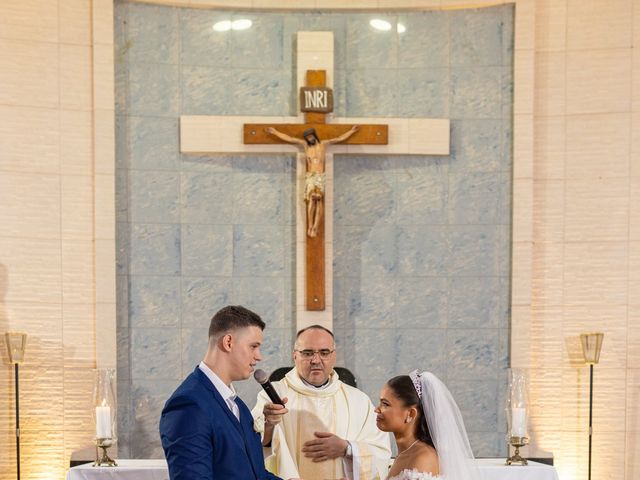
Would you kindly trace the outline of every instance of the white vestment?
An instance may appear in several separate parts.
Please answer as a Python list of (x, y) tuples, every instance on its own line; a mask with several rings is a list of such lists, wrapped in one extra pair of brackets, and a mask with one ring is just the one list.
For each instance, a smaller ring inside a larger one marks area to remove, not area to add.
[[(386, 479), (391, 452), (389, 435), (376, 427), (374, 407), (367, 395), (339, 380), (337, 373), (333, 372), (326, 387), (321, 389), (304, 384), (294, 367), (282, 380), (272, 383), (280, 396), (289, 398), (286, 406), (289, 411), (274, 429), (271, 447), (265, 449), (265, 464), (271, 472), (283, 478), (302, 478), (306, 480), (320, 480), (346, 477), (355, 480)], [(316, 463), (302, 454), (303, 443), (314, 439), (317, 431), (330, 432), (350, 442), (352, 449), (352, 456)], [(260, 433), (264, 432), (263, 406), (271, 402), (262, 390), (258, 396), (257, 404), (252, 411), (255, 429)]]

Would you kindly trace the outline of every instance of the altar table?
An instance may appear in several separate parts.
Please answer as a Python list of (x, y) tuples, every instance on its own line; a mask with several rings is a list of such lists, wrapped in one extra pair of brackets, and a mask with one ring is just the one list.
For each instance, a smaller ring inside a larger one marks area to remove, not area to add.
[[(109, 479), (124, 480), (169, 480), (166, 460), (118, 459), (118, 467), (93, 467), (91, 463), (71, 468), (67, 474), (67, 480), (105, 480)], [(506, 466), (503, 458), (477, 459), (481, 475), (483, 480), (559, 480), (554, 467), (539, 463), (530, 461), (528, 466)]]

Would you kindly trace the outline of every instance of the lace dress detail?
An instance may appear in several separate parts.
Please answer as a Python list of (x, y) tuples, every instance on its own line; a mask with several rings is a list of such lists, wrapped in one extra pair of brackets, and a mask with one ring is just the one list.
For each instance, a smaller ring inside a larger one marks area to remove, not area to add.
[(387, 480), (445, 480), (445, 477), (438, 475), (434, 475), (430, 473), (420, 472), (416, 469), (408, 470), (410, 469), (405, 469), (400, 472), (400, 474), (393, 477), (388, 477)]

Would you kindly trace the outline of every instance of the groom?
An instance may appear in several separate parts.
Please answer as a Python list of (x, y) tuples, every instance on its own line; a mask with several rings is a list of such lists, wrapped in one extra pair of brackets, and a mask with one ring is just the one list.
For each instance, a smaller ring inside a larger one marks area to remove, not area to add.
[(216, 313), (210, 323), (208, 349), (204, 359), (176, 390), (165, 404), (160, 421), (160, 435), (168, 466), (171, 480), (212, 480), (216, 479), (269, 480), (281, 480), (265, 470), (260, 434), (254, 431), (251, 413), (243, 401), (237, 397), (232, 382), (247, 379), (261, 358), (260, 350), (265, 324), (257, 314), (241, 306), (226, 306)]

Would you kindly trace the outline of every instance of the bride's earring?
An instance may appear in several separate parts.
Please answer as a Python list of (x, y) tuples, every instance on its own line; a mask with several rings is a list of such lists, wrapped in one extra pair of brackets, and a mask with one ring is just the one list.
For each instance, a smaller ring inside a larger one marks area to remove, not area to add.
[(405, 419), (405, 423), (411, 423), (412, 419), (413, 421), (412, 417), (408, 417)]

